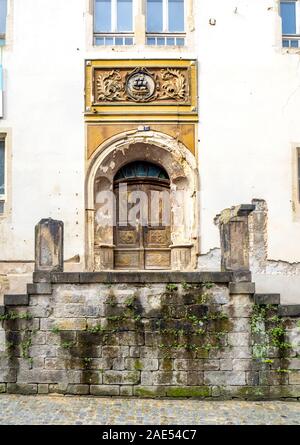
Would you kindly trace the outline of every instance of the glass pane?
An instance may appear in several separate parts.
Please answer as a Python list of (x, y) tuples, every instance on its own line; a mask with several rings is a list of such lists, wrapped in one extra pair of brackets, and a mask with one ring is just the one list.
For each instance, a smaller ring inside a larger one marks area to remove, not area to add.
[(4, 141), (0, 141), (0, 194), (4, 194), (5, 192), (5, 145)]
[(157, 38), (157, 45), (165, 45), (165, 38)]
[(296, 34), (296, 3), (294, 2), (281, 2), (280, 7), (280, 11), (282, 19), (282, 31), (284, 35), (287, 34)]
[(300, 47), (299, 46), (299, 41), (297, 40), (292, 40), (291, 43), (291, 47), (296, 48)]
[(0, 214), (3, 214), (4, 212), (4, 201), (0, 201)]
[(111, 27), (111, 0), (95, 0), (94, 22), (94, 31), (97, 32), (109, 32), (112, 30)]
[(123, 38), (121, 37), (116, 37), (115, 40), (115, 45), (123, 45)]
[(163, 30), (163, 0), (147, 0), (147, 31), (150, 32), (162, 32)]
[(283, 47), (289, 47), (289, 41), (287, 40), (283, 40)]
[(173, 38), (167, 38), (167, 45), (175, 45), (175, 39)]
[(120, 32), (132, 31), (133, 26), (132, 23), (133, 22), (132, 17), (133, 13), (132, 12), (132, 0), (118, 0), (117, 3), (117, 31)]
[(179, 46), (184, 46), (185, 44), (185, 39), (183, 38), (177, 38), (176, 40), (176, 44)]
[(183, 32), (184, 30), (184, 0), (169, 0), (169, 5), (168, 9), (169, 13), (168, 15), (169, 27), (168, 31), (171, 32)]
[(103, 37), (99, 38), (97, 37), (95, 40), (95, 44), (98, 45), (104, 45), (104, 39)]
[(133, 45), (133, 38), (125, 38), (125, 45)]
[(105, 40), (105, 45), (113, 45), (114, 43), (114, 39), (110, 37), (106, 37)]
[(147, 38), (147, 44), (150, 45), (155, 45), (156, 43), (156, 42), (155, 38)]
[(7, 0), (0, 0), (0, 34), (5, 34), (6, 28), (6, 24), (7, 6)]

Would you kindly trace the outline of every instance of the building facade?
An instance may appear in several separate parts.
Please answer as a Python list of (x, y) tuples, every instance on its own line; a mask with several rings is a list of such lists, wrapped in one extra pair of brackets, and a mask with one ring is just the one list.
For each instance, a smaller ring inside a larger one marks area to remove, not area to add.
[[(1, 77), (0, 166), (0, 251), (1, 292), (20, 293), (34, 271), (34, 226), (43, 218), (50, 217), (64, 222), (65, 271), (133, 270), (184, 270), (215, 271), (220, 269), (220, 250), (219, 231), (213, 220), (222, 210), (241, 203), (255, 204), (255, 211), (250, 218), (250, 265), (260, 292), (281, 292), (286, 302), (299, 302), (300, 266), (300, 211), (299, 176), (300, 124), (298, 111), (300, 104), (300, 1), (268, 0), (73, 0), (58, 1), (0, 0)], [(116, 211), (123, 192), (126, 197), (126, 222)]]

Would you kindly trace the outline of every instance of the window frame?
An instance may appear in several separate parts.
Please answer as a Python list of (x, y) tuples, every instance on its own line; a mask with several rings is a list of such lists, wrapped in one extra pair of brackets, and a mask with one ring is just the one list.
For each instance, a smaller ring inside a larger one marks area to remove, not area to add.
[[(300, 0), (279, 0), (279, 14), (281, 18), (281, 20), (282, 26), (283, 24), (283, 19), (281, 15), (281, 7), (283, 3), (290, 3), (295, 5), (295, 22), (296, 32), (291, 34), (284, 34), (283, 32), (283, 25), (282, 27), (282, 47), (285, 48), (299, 50), (300, 46)], [(293, 46), (293, 42), (297, 42), (297, 44)], [(288, 44), (287, 46), (285, 43), (286, 41)]]
[[(186, 21), (187, 13), (187, 1), (183, 0), (184, 16), (184, 31), (169, 31), (169, 0), (162, 0), (163, 3), (162, 8), (162, 12), (163, 16), (162, 19), (163, 27), (162, 31), (154, 32), (156, 31), (147, 31), (147, 18), (148, 10), (147, 12), (148, 1), (144, 0), (145, 2), (146, 31), (146, 46), (161, 46), (166, 47), (171, 46), (184, 47), (186, 44), (186, 31), (187, 25)], [(168, 45), (167, 39), (174, 38), (175, 44), (173, 45)], [(159, 39), (164, 39), (165, 43), (161, 45), (157, 43)], [(179, 45), (177, 42), (177, 39), (184, 40), (183, 45)], [(148, 43), (148, 39), (155, 39), (156, 43), (152, 44), (153, 43)]]
[[(110, 25), (111, 30), (107, 32), (103, 31), (100, 32), (96, 31), (96, 1), (98, 0), (93, 0), (93, 42), (94, 46), (101, 47), (101, 46), (105, 47), (110, 46), (130, 46), (134, 45), (134, 36), (135, 32), (134, 27), (134, 22), (136, 2), (137, 0), (132, 0), (132, 31), (118, 31), (117, 28), (118, 13), (117, 12), (118, 5), (117, 4), (118, 0), (111, 0), (111, 27)], [(95, 40), (103, 38), (105, 43), (105, 38), (113, 39), (114, 43), (110, 44), (102, 43), (104, 44), (97, 44)], [(126, 38), (132, 38), (132, 44), (126, 44)], [(116, 44), (116, 39), (123, 39), (123, 44)]]
[(9, 5), (8, 4), (9, 0), (6, 0), (5, 17), (5, 32), (3, 33), (0, 32), (0, 46), (4, 46), (5, 44), (7, 33), (7, 23), (8, 9)]

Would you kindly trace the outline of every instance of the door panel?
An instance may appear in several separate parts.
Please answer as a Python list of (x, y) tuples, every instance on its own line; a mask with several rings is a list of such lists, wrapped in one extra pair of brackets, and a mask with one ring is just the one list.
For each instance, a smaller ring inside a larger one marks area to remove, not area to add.
[[(159, 185), (157, 180), (152, 183), (148, 180), (145, 184), (142, 180), (132, 181), (127, 186), (127, 211), (129, 216), (133, 210), (134, 220), (131, 224), (126, 221), (126, 225), (119, 223), (117, 210), (117, 223), (114, 233), (114, 241), (115, 245), (114, 258), (114, 265), (116, 269), (147, 269), (156, 270), (169, 269), (171, 256), (170, 247), (171, 242), (170, 237), (170, 225), (168, 217), (165, 226), (163, 207), (161, 200), (157, 200), (157, 194), (155, 198), (153, 192), (169, 192), (168, 187)], [(138, 191), (142, 191), (147, 198), (141, 202), (141, 211), (135, 214), (134, 211), (135, 204), (130, 203), (130, 197), (132, 193)], [(118, 190), (117, 186), (115, 190), (117, 197), (117, 209), (118, 209)], [(151, 214), (155, 211), (155, 217)], [(155, 225), (151, 225), (154, 220)]]

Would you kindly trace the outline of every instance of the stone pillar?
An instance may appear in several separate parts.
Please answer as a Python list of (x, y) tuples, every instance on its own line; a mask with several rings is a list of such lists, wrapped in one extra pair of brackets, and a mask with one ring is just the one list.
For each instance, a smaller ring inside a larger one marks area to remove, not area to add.
[(47, 272), (63, 272), (63, 233), (64, 227), (63, 222), (47, 218), (48, 219), (43, 219), (35, 226), (35, 271), (38, 272), (42, 271)]
[(244, 204), (242, 205), (223, 210), (220, 215), (216, 215), (215, 223), (219, 225), (221, 248), (221, 271), (244, 271), (249, 270), (249, 240), (248, 217), (251, 212), (255, 209), (255, 205), (248, 205)]

